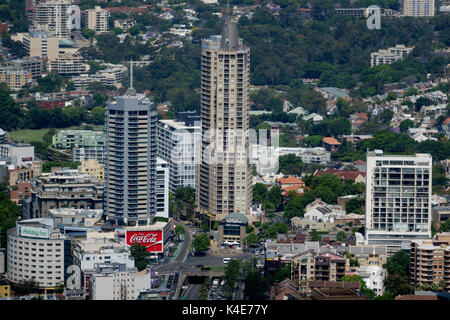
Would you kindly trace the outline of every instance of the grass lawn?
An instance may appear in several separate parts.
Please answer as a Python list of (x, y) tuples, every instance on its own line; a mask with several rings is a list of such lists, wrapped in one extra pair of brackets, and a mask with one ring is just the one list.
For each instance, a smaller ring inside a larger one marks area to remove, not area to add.
[[(22, 142), (29, 143), (33, 141), (42, 142), (43, 140), (43, 136), (48, 132), (49, 128), (44, 129), (26, 129), (8, 132), (7, 133), (10, 139), (16, 142)], [(64, 130), (82, 130), (86, 126), (75, 126), (67, 128), (57, 129), (57, 131)], [(101, 131), (104, 129), (104, 125), (88, 125), (95, 130)]]
[(7, 133), (10, 139), (16, 142), (24, 142), (28, 143), (33, 141), (42, 142), (43, 140), (43, 136), (47, 133), (49, 129), (45, 129), (35, 129), (37, 130), (27, 129), (8, 132)]
[(210, 269), (212, 271), (224, 271), (226, 270), (226, 266), (211, 266)]

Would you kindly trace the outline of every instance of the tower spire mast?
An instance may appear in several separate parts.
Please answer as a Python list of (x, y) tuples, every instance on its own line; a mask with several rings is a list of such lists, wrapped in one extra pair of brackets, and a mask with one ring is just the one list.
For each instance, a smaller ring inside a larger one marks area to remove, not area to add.
[(130, 95), (134, 95), (136, 94), (136, 90), (134, 89), (133, 76), (133, 60), (131, 57), (130, 64), (130, 85), (128, 91), (127, 89), (127, 94)]

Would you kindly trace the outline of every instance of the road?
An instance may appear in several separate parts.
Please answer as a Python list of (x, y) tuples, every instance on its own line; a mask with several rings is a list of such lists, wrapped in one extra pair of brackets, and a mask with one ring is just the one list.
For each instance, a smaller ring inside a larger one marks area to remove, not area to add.
[[(173, 256), (165, 263), (153, 267), (162, 277), (163, 282), (167, 286), (170, 274), (180, 273), (180, 277), (190, 271), (201, 271), (201, 265), (206, 266), (220, 266), (224, 267), (223, 260), (224, 256), (219, 256), (208, 254), (208, 253), (203, 256), (193, 256), (191, 250), (190, 250), (192, 242), (192, 233), (198, 233), (200, 229), (184, 222), (179, 222), (184, 228), (183, 240), (181, 249), (178, 248)], [(261, 260), (261, 256), (241, 251), (236, 253), (231, 253), (226, 256), (232, 258), (239, 259), (246, 261), (252, 257), (256, 257)], [(186, 292), (183, 296), (191, 300), (199, 298), (198, 297), (200, 286), (194, 285), (190, 285)], [(175, 284), (172, 279), (169, 285), (171, 292), (171, 297), (176, 299), (176, 292), (178, 292), (182, 284), (182, 280)], [(237, 298), (243, 299), (242, 290), (235, 292)], [(243, 287), (243, 285), (239, 283), (239, 287)]]
[(198, 300), (198, 298), (200, 294), (201, 284), (191, 284), (184, 294), (183, 297), (187, 300)]

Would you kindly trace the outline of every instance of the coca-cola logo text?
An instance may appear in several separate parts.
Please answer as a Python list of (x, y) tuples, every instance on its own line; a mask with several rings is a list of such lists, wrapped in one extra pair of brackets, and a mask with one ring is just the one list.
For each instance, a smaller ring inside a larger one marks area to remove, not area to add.
[(135, 234), (131, 236), (130, 241), (133, 244), (138, 243), (145, 244), (149, 243), (153, 243), (157, 242), (157, 236), (156, 234), (152, 234), (142, 235)]
[(127, 232), (127, 236), (126, 237), (128, 245), (134, 245), (138, 244), (143, 245), (147, 247), (147, 251), (158, 252), (162, 252), (162, 229), (157, 231), (145, 231), (141, 232), (137, 231), (131, 231)]

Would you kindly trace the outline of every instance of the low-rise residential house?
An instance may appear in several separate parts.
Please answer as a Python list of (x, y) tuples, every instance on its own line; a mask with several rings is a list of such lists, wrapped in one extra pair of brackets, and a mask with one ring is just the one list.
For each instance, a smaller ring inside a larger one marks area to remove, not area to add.
[(336, 152), (339, 147), (341, 144), (336, 138), (332, 137), (324, 137), (321, 141), (322, 147), (331, 152)]
[(383, 266), (387, 261), (387, 247), (384, 245), (357, 245), (351, 246), (345, 250), (351, 255), (352, 259), (356, 259), (360, 267), (361, 266), (372, 266), (370, 265)]
[(338, 175), (343, 180), (349, 179), (355, 181), (355, 183), (365, 183), (365, 181), (366, 173), (364, 172), (348, 170), (340, 170), (328, 168), (327, 168), (323, 170), (319, 170), (314, 173), (314, 176), (317, 176), (327, 174), (331, 174)]
[(130, 18), (126, 19), (120, 19), (114, 20), (114, 27), (122, 29), (125, 32), (127, 32), (129, 28), (133, 27), (137, 22)]
[(277, 234), (277, 240), (276, 238), (277, 243), (304, 243), (306, 238), (304, 233), (300, 231), (299, 231), (295, 234)]
[(290, 280), (289, 278), (278, 283), (274, 283), (274, 284), (271, 288), (270, 292), (270, 296), (269, 300), (287, 300), (287, 295), (290, 294), (296, 294), (298, 291), (297, 287), (294, 281)]
[(294, 176), (289, 176), (285, 178), (278, 178), (277, 177), (276, 182), (280, 187), (283, 191), (283, 195), (287, 195), (290, 193), (289, 192), (293, 191), (297, 194), (302, 194), (304, 193), (305, 183), (300, 179)]
[(371, 135), (356, 135), (352, 134), (350, 135), (343, 135), (342, 138), (348, 142), (350, 142), (354, 144), (360, 141), (373, 138), (373, 136)]
[(327, 222), (334, 223), (335, 219), (346, 214), (342, 209), (342, 207), (338, 205), (329, 205), (317, 197), (313, 202), (307, 205), (305, 209), (304, 219), (316, 221), (320, 222), (321, 221)]
[(349, 214), (342, 215), (338, 217), (334, 220), (335, 225), (336, 224), (346, 224), (351, 223), (353, 227), (354, 226), (360, 226), (363, 224), (360, 222), (365, 220), (365, 216), (363, 215), (356, 214), (352, 213)]
[(293, 217), (290, 222), (293, 228), (305, 231), (315, 230), (319, 232), (327, 231), (331, 229), (333, 227), (333, 223), (332, 223), (328, 221), (321, 221), (313, 220), (297, 217)]

